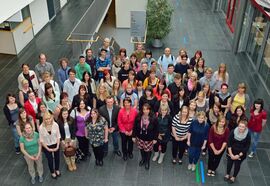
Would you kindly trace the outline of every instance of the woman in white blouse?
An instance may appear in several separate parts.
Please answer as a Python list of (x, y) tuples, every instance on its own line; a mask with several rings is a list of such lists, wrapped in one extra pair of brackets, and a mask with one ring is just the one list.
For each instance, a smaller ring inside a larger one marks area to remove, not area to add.
[(59, 172), (60, 154), (59, 148), (60, 140), (60, 133), (58, 124), (53, 120), (53, 116), (48, 112), (46, 112), (43, 117), (43, 122), (40, 127), (40, 141), (43, 147), (43, 152), (44, 152), (47, 159), (52, 178), (55, 179), (62, 174)]

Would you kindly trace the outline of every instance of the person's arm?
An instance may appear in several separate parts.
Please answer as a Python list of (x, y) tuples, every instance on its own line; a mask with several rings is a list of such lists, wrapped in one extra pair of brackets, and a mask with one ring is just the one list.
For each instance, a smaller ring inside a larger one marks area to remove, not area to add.
[[(31, 117), (30, 121), (33, 131), (35, 131), (35, 127), (36, 129), (35, 124), (33, 118)], [(30, 117), (30, 116), (29, 115), (29, 117)]]
[(120, 110), (118, 115), (118, 119), (116, 120), (118, 120), (118, 124), (119, 130), (120, 132), (125, 133), (126, 132), (124, 127), (123, 120), (123, 115), (122, 117), (123, 113), (122, 110)]
[[(108, 131), (108, 125), (106, 124), (104, 128), (104, 142), (107, 143), (108, 141), (108, 133), (109, 129)], [(106, 121), (106, 123), (107, 123), (107, 122)]]
[(23, 93), (20, 89), (19, 94), (19, 102), (23, 107), (24, 105), (24, 98)]
[(265, 111), (261, 111), (264, 112), (261, 114), (263, 114), (262, 118), (263, 116), (262, 123), (262, 127), (264, 128), (266, 126), (267, 118), (267, 113)]
[(34, 161), (36, 159), (34, 157), (28, 154), (24, 147), (24, 143), (20, 142), (20, 150), (25, 156)]
[(137, 109), (138, 105), (138, 98), (139, 97), (135, 98), (134, 103), (134, 109)]
[(22, 136), (22, 132), (20, 127), (18, 123), (16, 125), (16, 129), (19, 136)]
[(56, 151), (59, 149), (60, 145), (60, 141), (61, 137), (59, 128), (58, 124), (54, 123), (56, 124), (56, 128), (55, 126), (57, 133), (56, 131), (57, 135), (57, 145), (55, 149), (53, 150)]

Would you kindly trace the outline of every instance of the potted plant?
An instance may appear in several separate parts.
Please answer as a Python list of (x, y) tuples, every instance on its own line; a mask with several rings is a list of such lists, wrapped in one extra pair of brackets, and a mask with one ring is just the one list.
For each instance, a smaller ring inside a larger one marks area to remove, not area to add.
[(147, 9), (146, 11), (148, 24), (147, 33), (147, 38), (149, 39), (153, 39), (152, 45), (157, 48), (162, 47), (163, 43), (160, 41), (170, 32), (171, 28), (171, 17), (174, 10), (167, 0), (148, 0)]

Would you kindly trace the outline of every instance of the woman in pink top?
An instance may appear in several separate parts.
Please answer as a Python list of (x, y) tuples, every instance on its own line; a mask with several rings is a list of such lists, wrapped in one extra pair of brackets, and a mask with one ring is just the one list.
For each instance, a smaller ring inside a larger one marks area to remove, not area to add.
[(163, 91), (167, 91), (168, 92), (169, 100), (171, 100), (171, 95), (170, 91), (167, 87), (165, 79), (161, 79), (159, 82), (158, 86), (153, 89), (153, 93), (155, 97), (156, 97), (158, 101), (160, 101), (162, 97), (162, 95), (161, 95)]
[(131, 105), (131, 99), (128, 97), (126, 97), (123, 102), (124, 107), (120, 109), (118, 116), (118, 124), (121, 137), (122, 145), (122, 152), (124, 161), (126, 161), (128, 156), (131, 160), (133, 157), (133, 146), (132, 135), (135, 119), (137, 115), (137, 113), (136, 109), (132, 108)]
[(124, 80), (122, 84), (122, 89), (125, 91), (127, 87), (128, 84), (132, 84), (133, 88), (133, 90), (136, 90), (137, 83), (136, 76), (135, 78), (136, 74), (134, 70), (130, 70), (128, 74), (128, 79)]

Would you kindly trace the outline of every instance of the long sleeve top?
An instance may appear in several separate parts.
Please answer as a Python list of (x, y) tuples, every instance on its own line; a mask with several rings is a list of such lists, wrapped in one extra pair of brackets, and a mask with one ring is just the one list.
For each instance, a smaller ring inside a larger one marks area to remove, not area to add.
[(53, 122), (51, 130), (51, 134), (49, 133), (43, 123), (40, 126), (39, 135), (40, 133), (40, 142), (45, 144), (49, 146), (52, 145), (57, 144), (57, 140), (61, 138), (61, 137), (58, 124), (55, 122)]
[(145, 129), (143, 126), (141, 120), (142, 117), (140, 116), (138, 116), (135, 121), (133, 132), (133, 136), (138, 138), (144, 141), (148, 141), (157, 140), (158, 134), (158, 125), (157, 120), (154, 116), (150, 117), (149, 118), (149, 123), (147, 127)]
[(210, 145), (212, 142), (214, 146), (218, 151), (222, 147), (223, 143), (227, 143), (228, 139), (230, 133), (228, 128), (226, 128), (224, 133), (222, 134), (217, 134), (215, 131), (215, 126), (212, 126), (210, 129), (208, 137), (208, 144), (209, 148), (211, 148)]
[(194, 120), (191, 124), (189, 130), (190, 135), (191, 133), (190, 142), (190, 146), (192, 147), (196, 147), (201, 148), (204, 142), (205, 139), (206, 141), (208, 137), (209, 125), (206, 123), (199, 123), (198, 120)]
[(65, 81), (69, 78), (68, 72), (71, 67), (69, 67), (65, 68), (65, 69), (61, 67), (61, 68), (58, 69), (57, 73), (59, 84), (61, 88), (62, 89), (63, 89), (63, 85)]
[(234, 131), (235, 130), (231, 131), (229, 136), (228, 143), (228, 148), (231, 148), (232, 150), (232, 152), (235, 156), (235, 154), (239, 154), (241, 152), (243, 153), (243, 157), (245, 158), (250, 146), (251, 141), (251, 137), (249, 131), (248, 133), (245, 139), (244, 139), (240, 141), (236, 139), (235, 138)]
[(134, 126), (135, 119), (137, 115), (137, 111), (133, 108), (130, 108), (130, 110), (128, 114), (125, 108), (121, 108), (118, 115), (118, 121), (119, 131), (123, 133), (132, 131)]

